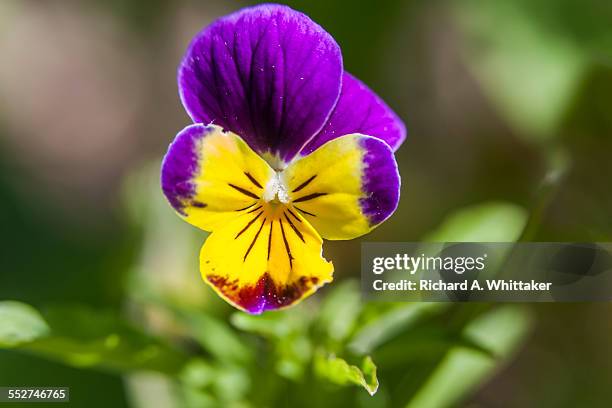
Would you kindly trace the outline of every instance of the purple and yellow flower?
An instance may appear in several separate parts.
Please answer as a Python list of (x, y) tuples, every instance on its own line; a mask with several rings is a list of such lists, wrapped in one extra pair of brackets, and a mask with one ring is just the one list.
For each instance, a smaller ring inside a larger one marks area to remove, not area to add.
[(244, 9), (218, 20), (198, 34), (191, 43), (179, 68), (178, 79), (181, 101), (194, 123), (179, 132), (164, 158), (161, 177), (163, 192), (176, 212), (192, 225), (211, 232), (201, 249), (200, 266), (202, 276), (224, 300), (245, 311), (255, 313), (291, 306), (332, 280), (333, 265), (322, 257), (322, 239), (347, 240), (366, 234), (390, 216), (398, 205), (400, 180), (393, 153), (405, 139), (405, 127), (395, 113), (371, 90), (344, 70), (340, 48), (331, 36), (304, 14), (280, 5), (262, 5)]

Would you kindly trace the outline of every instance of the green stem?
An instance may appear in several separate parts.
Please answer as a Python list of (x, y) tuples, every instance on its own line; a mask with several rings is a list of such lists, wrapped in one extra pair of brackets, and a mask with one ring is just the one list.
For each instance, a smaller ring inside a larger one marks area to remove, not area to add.
[(556, 148), (547, 156), (548, 168), (545, 176), (537, 190), (535, 195), (534, 204), (532, 205), (529, 217), (521, 235), (518, 240), (520, 242), (528, 242), (534, 239), (544, 219), (546, 213), (553, 199), (556, 195), (567, 173), (570, 166), (570, 160), (566, 151), (560, 148)]

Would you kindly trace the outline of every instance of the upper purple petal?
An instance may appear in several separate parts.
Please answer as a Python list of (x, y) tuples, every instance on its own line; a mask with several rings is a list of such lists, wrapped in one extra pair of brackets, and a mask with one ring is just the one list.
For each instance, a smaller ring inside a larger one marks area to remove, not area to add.
[(213, 122), (241, 136), (258, 153), (271, 153), (286, 161), (292, 158), (324, 125), (339, 97), (343, 72), (340, 48), (329, 34), (305, 15), (283, 5), (261, 5), (244, 9), (220, 19), (199, 33), (192, 42), (180, 66), (178, 75), (180, 96), (185, 107), (194, 122), (207, 123)]
[(345, 71), (343, 78), (342, 90), (339, 100), (325, 126), (307, 145), (303, 150), (301, 154), (308, 154), (328, 141), (347, 134), (358, 133), (375, 137), (384, 141), (395, 151), (399, 147), (406, 137), (406, 129), (404, 123), (386, 103), (364, 84)]

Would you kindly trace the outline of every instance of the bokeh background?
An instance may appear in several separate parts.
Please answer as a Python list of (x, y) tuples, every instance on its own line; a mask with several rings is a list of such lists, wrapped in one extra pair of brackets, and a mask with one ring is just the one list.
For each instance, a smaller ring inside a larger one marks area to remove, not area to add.
[[(176, 67), (191, 37), (215, 18), (251, 3), (242, 1), (98, 0), (71, 1), (1, 0), (0, 11), (0, 300), (18, 300), (41, 310), (56, 337), (53, 343), (0, 351), (0, 385), (62, 385), (72, 387), (72, 407), (243, 406), (332, 406), (607, 407), (612, 401), (612, 307), (609, 303), (524, 305), (518, 323), (511, 317), (485, 329), (485, 338), (513, 332), (519, 323), (526, 328), (504, 361), (476, 375), (470, 362), (459, 362), (451, 374), (432, 376), (424, 367), (438, 362), (447, 349), (433, 357), (425, 351), (434, 333), (415, 340), (405, 317), (382, 342), (388, 346), (372, 356), (379, 369), (380, 390), (374, 398), (358, 387), (323, 386), (295, 373), (311, 362), (282, 357), (277, 364), (228, 369), (221, 350), (229, 331), (248, 341), (247, 349), (297, 347), (302, 337), (283, 343), (302, 310), (267, 323), (243, 320), (200, 282), (197, 254), (205, 235), (180, 220), (164, 202), (158, 185), (159, 163), (173, 136), (189, 122), (177, 96)], [(310, 15), (335, 37), (343, 49), (345, 67), (379, 93), (407, 123), (408, 139), (396, 154), (403, 182), (400, 206), (392, 218), (368, 236), (356, 241), (325, 243), (326, 258), (334, 260), (337, 285), (348, 293), (359, 274), (358, 256), (360, 241), (477, 240), (611, 241), (612, 226), (612, 4), (601, 0), (295, 1), (286, 3)], [(132, 365), (133, 351), (113, 362), (91, 350), (100, 332), (109, 350), (122, 341), (114, 319), (129, 322), (127, 337), (145, 332), (190, 355), (220, 358), (213, 374), (204, 366), (191, 377), (175, 373), (175, 360), (156, 362), (165, 368), (141, 371), (149, 339), (143, 340), (144, 357)], [(446, 330), (493, 305), (456, 305), (423, 314), (435, 316), (434, 331)], [(306, 302), (305, 311), (321, 306), (332, 328), (354, 296), (324, 303), (333, 289), (327, 288)], [(305, 344), (318, 337), (302, 327)], [(352, 305), (367, 315), (386, 312)], [(256, 387), (255, 375), (266, 381), (266, 388)], [(270, 327), (279, 327), (276, 340), (270, 340)], [(317, 355), (296, 349), (288, 354)], [(459, 391), (440, 386), (458, 383)]]

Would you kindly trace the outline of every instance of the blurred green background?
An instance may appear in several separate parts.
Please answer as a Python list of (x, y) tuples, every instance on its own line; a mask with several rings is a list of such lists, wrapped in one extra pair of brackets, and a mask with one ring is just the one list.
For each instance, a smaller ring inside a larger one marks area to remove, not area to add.
[(223, 303), (199, 280), (198, 250), (206, 235), (178, 219), (164, 201), (158, 185), (159, 162), (173, 136), (189, 122), (177, 96), (175, 69), (191, 37), (213, 19), (250, 3), (234, 1), (99, 0), (71, 1), (2, 0), (0, 8), (0, 386), (71, 386), (71, 407), (275, 407), (280, 406), (437, 407), (609, 407), (612, 400), (612, 307), (609, 303), (508, 305), (363, 304), (357, 290), (359, 241), (478, 240), (611, 241), (612, 232), (612, 3), (603, 0), (291, 1), (286, 3), (310, 15), (335, 37), (343, 49), (345, 67), (379, 93), (407, 123), (408, 138), (397, 154), (403, 183), (401, 205), (391, 219), (362, 240), (325, 243), (325, 256), (334, 261), (336, 281), (296, 308), (259, 317), (246, 316)]

